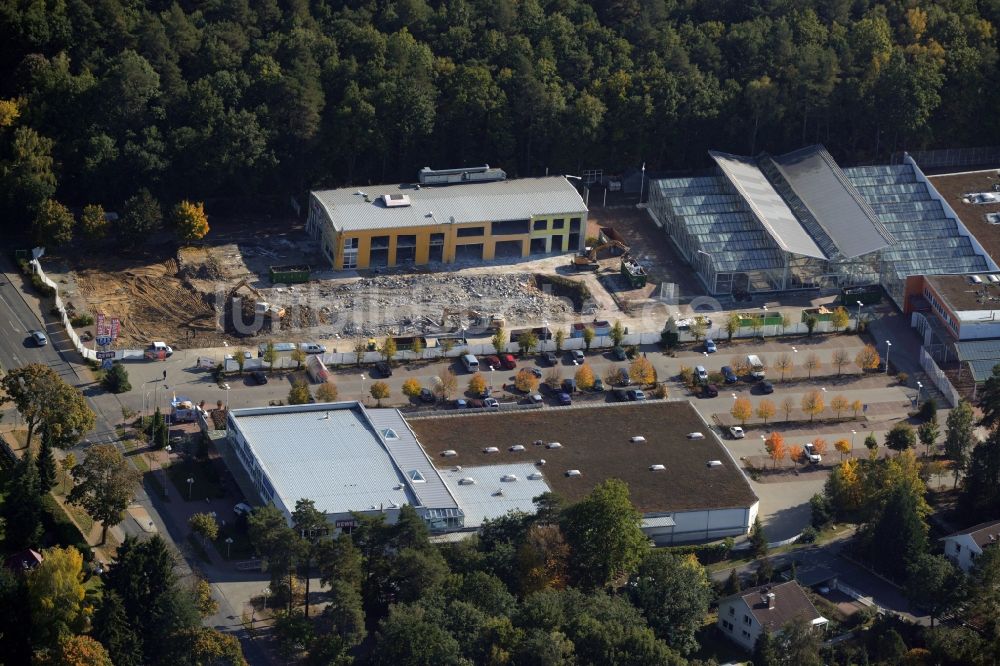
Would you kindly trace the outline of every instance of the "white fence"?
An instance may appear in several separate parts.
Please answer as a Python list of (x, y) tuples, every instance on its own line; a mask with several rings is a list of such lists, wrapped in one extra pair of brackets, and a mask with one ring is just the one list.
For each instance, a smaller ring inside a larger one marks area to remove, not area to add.
[(950, 404), (949, 407), (954, 407), (960, 402), (960, 396), (947, 377), (927, 351), (922, 347), (920, 351), (920, 361), (922, 368), (934, 385)]
[(37, 259), (33, 259), (30, 263), (34, 271), (39, 277), (42, 282), (52, 288), (55, 292), (54, 301), (67, 334), (76, 349), (82, 354), (85, 359), (92, 360), (96, 360), (96, 351), (85, 347), (73, 328), (59, 293), (57, 284), (48, 278), (42, 269), (40, 263)]
[(875, 609), (880, 612), (884, 611), (874, 600), (871, 596), (864, 595), (859, 591), (836, 579), (832, 587), (864, 605)]

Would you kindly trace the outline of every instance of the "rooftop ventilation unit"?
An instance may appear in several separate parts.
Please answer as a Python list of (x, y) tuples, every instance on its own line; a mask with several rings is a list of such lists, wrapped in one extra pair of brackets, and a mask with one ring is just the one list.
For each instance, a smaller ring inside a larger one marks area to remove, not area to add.
[(518, 476), (511, 474), (505, 474), (499, 479), (503, 482), (514, 482), (518, 481)]
[(381, 198), (386, 208), (409, 207), (411, 203), (409, 196), (404, 194), (384, 194)]
[(476, 483), (475, 479), (474, 479), (470, 477), (461, 478), (458, 482), (459, 485), (475, 485)]
[(722, 466), (722, 462), (719, 460), (711, 460), (707, 462), (707, 466), (710, 467), (717, 467)]
[(665, 465), (661, 464), (652, 464), (654, 465), (650, 465), (649, 470), (652, 471), (665, 471)]
[(492, 496), (497, 497), (503, 497), (504, 493), (502, 489), (499, 489), (493, 493)]
[(507, 175), (501, 168), (489, 168), (489, 164), (479, 167), (433, 170), (429, 167), (424, 167), (419, 173), (418, 179), (420, 185), (443, 185), (476, 182), (488, 182), (505, 180)]
[(635, 443), (645, 443), (647, 439), (643, 436), (634, 436), (630, 438), (630, 442)]
[(539, 472), (533, 472), (529, 474), (528, 473), (527, 479), (532, 480), (539, 480), (543, 479), (543, 475)]
[(444, 457), (455, 457), (459, 454), (454, 450), (445, 450), (440, 454)]
[(549, 449), (560, 449), (562, 448), (562, 444), (558, 442), (551, 442), (547, 444), (546, 443), (546, 448)]
[(969, 279), (974, 284), (982, 284), (982, 279), (977, 275), (971, 275)]
[(991, 283), (1000, 283), (1000, 276), (999, 276), (995, 274), (990, 274), (988, 277)]
[(565, 476), (568, 477), (580, 477), (581, 475), (581, 471), (577, 469), (570, 469), (565, 472)]
[(499, 453), (499, 451), (498, 447), (494, 447), (490, 446), (492, 447), (486, 447), (481, 450), (485, 454), (490, 454)]
[(525, 450), (525, 446), (519, 444), (518, 445), (514, 445), (509, 448), (510, 453), (511, 452), (521, 452)]

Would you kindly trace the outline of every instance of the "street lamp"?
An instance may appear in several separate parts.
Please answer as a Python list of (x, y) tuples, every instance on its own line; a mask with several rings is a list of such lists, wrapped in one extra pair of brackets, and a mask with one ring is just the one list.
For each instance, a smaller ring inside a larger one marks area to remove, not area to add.
[(265, 587), (263, 591), (264, 597), (264, 608), (266, 609), (268, 606), (268, 599), (271, 593), (271, 591), (270, 587)]
[(640, 188), (639, 199), (638, 203), (641, 204), (642, 202), (643, 189), (645, 177), (645, 164), (643, 161), (641, 172)]
[(564, 174), (564, 178), (579, 180), (583, 185), (585, 192), (585, 206), (589, 206), (589, 187), (584, 183), (584, 179), (579, 176)]
[(851, 432), (852, 436), (851, 440), (851, 444), (852, 450), (853, 450), (855, 442), (855, 437), (857, 433), (857, 431), (852, 429)]
[(858, 306), (857, 321), (857, 328), (860, 329), (860, 323), (861, 309), (863, 305), (863, 304), (860, 300), (856, 301), (856, 302)]
[(361, 400), (366, 402), (365, 395), (364, 385), (365, 381), (365, 375), (361, 374), (361, 379), (362, 385), (361, 383), (362, 388), (361, 395)]
[(192, 477), (185, 479), (189, 486), (189, 501), (191, 501), (193, 488), (194, 478)]
[(230, 387), (227, 383), (223, 385), (223, 389), (226, 393), (226, 410), (228, 413), (230, 404), (229, 401), (229, 395)]
[(888, 374), (889, 368), (889, 357), (892, 344), (890, 340), (886, 340), (886, 346), (887, 344), (886, 353), (886, 365), (885, 374)]
[(922, 391), (923, 385), (919, 380), (917, 383), (918, 393), (917, 397), (918, 403), (922, 398)]
[(230, 537), (225, 538), (225, 542), (227, 546), (227, 559), (230, 559), (231, 555), (231, 546), (234, 540)]
[(490, 383), (490, 387), (491, 391), (493, 390), (494, 386), (494, 370), (495, 370), (494, 366), (490, 365), (489, 368), (491, 374)]

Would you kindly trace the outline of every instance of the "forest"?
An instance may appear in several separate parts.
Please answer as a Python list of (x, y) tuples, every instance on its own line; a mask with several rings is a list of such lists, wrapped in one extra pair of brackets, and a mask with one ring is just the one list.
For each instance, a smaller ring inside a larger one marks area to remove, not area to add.
[(160, 200), (200, 199), (215, 207), (271, 197), (281, 205), (310, 188), (413, 179), (417, 169), (490, 163), (518, 177), (601, 168), (610, 173), (645, 164), (652, 170), (679, 171), (705, 167), (709, 147), (738, 153), (777, 152), (820, 141), (845, 163), (884, 161), (901, 149), (992, 145), (998, 141), (995, 118), (998, 4), (995, 0), (896, 1), (838, 0), (306, 0), (12, 0), (0, 4), (0, 205), (10, 231), (35, 218), (44, 202), (54, 198), (75, 211), (91, 203), (113, 212), (146, 187)]

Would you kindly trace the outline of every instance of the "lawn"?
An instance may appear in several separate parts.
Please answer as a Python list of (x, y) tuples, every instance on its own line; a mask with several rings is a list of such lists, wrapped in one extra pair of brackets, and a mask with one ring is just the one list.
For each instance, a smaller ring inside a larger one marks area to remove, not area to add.
[(134, 438), (125, 437), (121, 440), (126, 452), (126, 457), (132, 460), (138, 470), (144, 474), (150, 472), (150, 467), (144, 453), (138, 450), (145, 448), (145, 444), (139, 440)]
[(94, 520), (80, 507), (76, 505), (65, 502), (62, 505), (66, 512), (78, 526), (85, 538), (89, 535), (94, 524)]
[[(206, 498), (225, 498), (225, 492), (221, 484), (219, 475), (213, 464), (209, 461), (182, 460), (174, 463), (166, 468), (166, 473), (176, 488), (180, 496), (186, 500), (202, 500)], [(193, 479), (193, 483), (189, 484), (187, 479)]]

